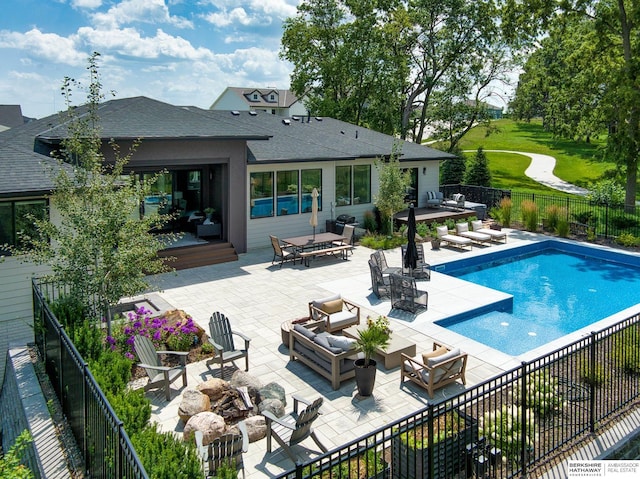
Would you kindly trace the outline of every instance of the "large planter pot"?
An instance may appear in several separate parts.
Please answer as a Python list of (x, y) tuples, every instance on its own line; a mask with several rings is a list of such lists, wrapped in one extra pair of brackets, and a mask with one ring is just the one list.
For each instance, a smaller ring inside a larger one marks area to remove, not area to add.
[(375, 377), (377, 368), (375, 360), (369, 360), (369, 366), (365, 367), (364, 364), (364, 359), (358, 359), (354, 361), (355, 369), (355, 377), (359, 396), (369, 396), (372, 394), (375, 382)]
[[(472, 445), (478, 441), (478, 422), (460, 412), (458, 413), (464, 420), (464, 426), (454, 434), (434, 443), (433, 460), (433, 478), (448, 479), (456, 476), (466, 468), (466, 449), (468, 445)], [(425, 435), (423, 448), (416, 448), (409, 445), (404, 434), (421, 427), (427, 428), (429, 422), (425, 419), (419, 423), (417, 422), (404, 427), (399, 431), (400, 435), (392, 436), (392, 479), (405, 479), (426, 478), (430, 477), (430, 450), (426, 444), (427, 440)]]

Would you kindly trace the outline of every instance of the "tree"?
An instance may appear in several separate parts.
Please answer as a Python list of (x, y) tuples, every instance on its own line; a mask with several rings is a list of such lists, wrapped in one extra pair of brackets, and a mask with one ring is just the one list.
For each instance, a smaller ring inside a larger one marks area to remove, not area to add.
[(382, 215), (382, 224), (388, 222), (387, 233), (393, 234), (393, 218), (394, 214), (408, 207), (404, 201), (406, 191), (410, 184), (410, 171), (402, 171), (399, 161), (400, 146), (397, 142), (392, 148), (392, 152), (387, 161), (381, 158), (377, 159), (376, 163), (376, 167), (379, 173), (379, 188), (378, 193), (374, 198), (374, 203)]
[(440, 168), (440, 184), (444, 185), (449, 184), (463, 184), (466, 170), (466, 158), (462, 152), (458, 150), (455, 153), (457, 158), (448, 159), (443, 162)]
[(474, 157), (472, 158), (465, 174), (464, 184), (489, 187), (491, 186), (491, 175), (488, 164), (488, 161), (482, 147), (479, 147)]
[(50, 279), (69, 286), (71, 296), (92, 310), (96, 303), (109, 321), (110, 307), (124, 297), (141, 293), (149, 287), (145, 276), (169, 270), (157, 252), (164, 247), (159, 238), (149, 232), (168, 220), (167, 216), (139, 217), (138, 209), (156, 178), (143, 182), (137, 181), (133, 174), (124, 175), (124, 168), (133, 153), (122, 156), (114, 142), (115, 163), (106, 166), (103, 155), (98, 112), (99, 103), (102, 97), (97, 61), (99, 54), (95, 53), (88, 60), (90, 80), (85, 107), (74, 108), (71, 102), (72, 88), (82, 86), (73, 79), (65, 78), (62, 91), (67, 107), (65, 122), (67, 132), (56, 155), (61, 167), (54, 179), (55, 188), (49, 201), (58, 211), (59, 221), (34, 218), (37, 234), (28, 240), (29, 246), (23, 253), (36, 264), (48, 264), (52, 270)]
[(629, 211), (634, 210), (637, 187), (638, 161), (640, 150), (640, 72), (636, 62), (640, 55), (640, 42), (636, 41), (640, 33), (640, 4), (635, 0), (509, 0), (505, 4), (503, 30), (513, 45), (537, 46), (538, 39), (552, 29), (572, 19), (579, 18), (589, 24), (595, 33), (586, 46), (592, 50), (589, 64), (584, 65), (586, 76), (603, 91), (596, 108), (601, 110), (609, 130), (606, 153), (623, 168), (626, 176), (625, 193), (625, 205)]

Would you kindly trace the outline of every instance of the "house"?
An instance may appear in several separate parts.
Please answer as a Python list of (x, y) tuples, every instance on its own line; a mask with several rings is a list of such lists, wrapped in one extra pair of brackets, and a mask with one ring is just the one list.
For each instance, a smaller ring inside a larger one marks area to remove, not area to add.
[[(144, 97), (107, 101), (98, 108), (106, 161), (113, 161), (113, 150), (107, 143), (113, 138), (124, 152), (139, 138), (141, 142), (127, 167), (142, 177), (163, 171), (154, 191), (140, 207), (144, 215), (170, 205), (178, 211), (177, 229), (193, 230), (192, 216), (208, 207), (214, 208), (215, 221), (221, 224), (220, 240), (229, 241), (239, 254), (256, 248), (270, 247), (269, 234), (287, 237), (310, 231), (311, 193), (314, 187), (319, 191), (319, 231), (324, 230), (324, 225), (341, 214), (347, 214), (362, 222), (365, 212), (373, 210), (378, 183), (375, 159), (391, 156), (396, 140), (390, 136), (330, 118), (299, 116), (285, 118), (259, 111), (222, 111), (172, 105)], [(53, 186), (51, 179), (58, 165), (50, 156), (66, 135), (65, 115), (54, 115), (0, 132), (0, 230), (3, 242), (16, 242), (16, 225), (20, 225), (21, 212), (33, 209), (44, 212), (48, 206), (55, 219), (55, 205), (48, 204), (47, 195)], [(3, 361), (8, 341), (31, 334), (30, 276), (40, 274), (31, 266), (22, 264), (18, 258), (8, 257), (0, 265), (0, 338), (0, 357)], [(438, 189), (439, 162), (454, 156), (413, 142), (400, 141), (400, 160), (402, 167), (410, 171), (419, 206), (423, 206), (426, 191)], [(83, 106), (75, 111), (81, 116)]]
[(22, 116), (21, 105), (0, 105), (0, 132), (10, 128), (21, 125), (29, 120)]
[(307, 115), (308, 111), (304, 105), (291, 90), (285, 89), (268, 88), (264, 89), (258, 88), (251, 88), (227, 87), (211, 106), (210, 110), (239, 111), (251, 111), (264, 112), (283, 117), (287, 117)]

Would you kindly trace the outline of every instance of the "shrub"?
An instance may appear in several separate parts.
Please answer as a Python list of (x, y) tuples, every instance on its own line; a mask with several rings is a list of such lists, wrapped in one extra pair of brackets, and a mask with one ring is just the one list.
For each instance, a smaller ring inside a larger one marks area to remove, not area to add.
[(75, 323), (68, 331), (70, 338), (78, 351), (86, 361), (97, 360), (103, 353), (105, 349), (105, 335), (102, 329), (97, 326), (98, 325), (87, 320), (85, 320), (81, 323)]
[(0, 477), (4, 479), (30, 479), (34, 477), (32, 471), (26, 466), (20, 463), (21, 458), (32, 439), (28, 430), (24, 430), (16, 439), (15, 444), (6, 452), (4, 456), (0, 458)]
[(132, 376), (132, 361), (116, 351), (106, 350), (98, 359), (94, 360), (89, 363), (92, 374), (105, 394), (117, 394), (125, 390)]
[(546, 213), (545, 224), (546, 228), (550, 231), (555, 231), (557, 226), (560, 219), (561, 208), (557, 205), (551, 205), (546, 208), (545, 215)]
[(625, 198), (625, 188), (617, 184), (615, 180), (611, 179), (606, 179), (590, 185), (590, 191), (586, 198), (599, 205), (620, 206), (624, 204)]
[(640, 238), (636, 238), (633, 234), (629, 233), (622, 233), (614, 240), (619, 244), (623, 246), (631, 247), (640, 246)]
[(88, 315), (88, 312), (85, 306), (75, 298), (71, 296), (64, 296), (50, 303), (51, 310), (63, 327), (67, 328), (71, 328), (77, 323), (82, 323)]
[(613, 355), (616, 366), (625, 372), (631, 374), (640, 374), (640, 329), (636, 326), (631, 326), (615, 334), (615, 347)]
[(206, 355), (210, 354), (214, 352), (214, 348), (212, 344), (208, 341), (203, 341), (201, 347), (201, 352)]
[(605, 383), (607, 376), (607, 371), (601, 363), (596, 363), (593, 371), (586, 360), (580, 363), (580, 379), (588, 385), (598, 387)]
[(613, 216), (611, 219), (611, 223), (614, 228), (621, 229), (627, 229), (636, 227), (640, 224), (640, 220), (636, 217), (632, 215), (622, 215), (618, 216)]
[(431, 230), (429, 225), (423, 222), (416, 224), (416, 230), (417, 234), (424, 238), (431, 236)]
[(182, 442), (173, 432), (160, 433), (155, 422), (131, 437), (133, 445), (148, 475), (155, 479), (188, 479), (202, 476), (202, 471), (199, 457), (194, 444)]
[(536, 439), (535, 426), (535, 419), (532, 412), (528, 408), (525, 413), (525, 424), (522, 424), (520, 410), (517, 406), (512, 406), (504, 405), (501, 409), (494, 412), (487, 412), (479, 419), (479, 431), (481, 435), (487, 438), (490, 443), (500, 449), (509, 458), (517, 461), (520, 457), (522, 432), (525, 432), (525, 446), (528, 451), (532, 451)]
[(532, 201), (528, 200), (524, 200), (521, 204), (521, 212), (522, 220), (525, 230), (533, 232), (537, 231), (538, 225), (538, 208), (536, 204)]
[(402, 244), (406, 243), (406, 237), (400, 236), (390, 236), (374, 234), (367, 234), (360, 240), (360, 244), (366, 247), (373, 249), (382, 249), (384, 250), (397, 248)]
[(573, 213), (571, 215), (576, 222), (590, 225), (595, 227), (597, 223), (597, 218), (593, 211), (585, 211), (578, 213)]
[[(566, 218), (560, 218), (556, 226), (556, 233), (561, 237), (568, 237), (570, 228), (569, 223)], [(591, 227), (590, 230), (592, 229)]]
[(507, 197), (503, 197), (500, 201), (497, 207), (491, 208), (490, 213), (491, 217), (503, 226), (506, 227), (510, 227), (511, 223), (512, 207), (513, 207), (511, 198)]
[[(558, 389), (558, 379), (553, 377), (546, 371), (536, 371), (528, 376), (527, 380), (526, 401), (527, 406), (541, 416), (545, 416), (562, 408), (563, 402)], [(517, 387), (515, 399), (517, 405), (519, 404), (522, 392)]]
[(125, 429), (130, 437), (142, 431), (148, 425), (151, 415), (151, 405), (150, 400), (146, 398), (142, 389), (135, 390), (125, 389), (116, 394), (109, 393), (105, 394), (109, 402), (119, 419), (122, 420)]
[(378, 226), (375, 215), (374, 211), (364, 211), (364, 218), (363, 225), (365, 230), (371, 233), (378, 231)]

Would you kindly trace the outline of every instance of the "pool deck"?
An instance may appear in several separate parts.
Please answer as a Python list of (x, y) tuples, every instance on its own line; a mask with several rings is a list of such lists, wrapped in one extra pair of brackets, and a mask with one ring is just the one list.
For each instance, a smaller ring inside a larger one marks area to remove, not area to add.
[[(203, 329), (208, 330), (208, 320), (213, 311), (221, 311), (229, 317), (234, 328), (252, 337), (249, 357), (250, 373), (264, 384), (275, 382), (284, 387), (288, 398), (293, 394), (312, 399), (320, 396), (324, 397), (323, 414), (314, 425), (317, 435), (330, 450), (425, 407), (429, 400), (426, 391), (410, 383), (401, 387), (399, 367), (387, 371), (379, 364), (373, 396), (365, 398), (358, 397), (354, 379), (346, 381), (334, 392), (329, 382), (299, 362), (290, 362), (287, 348), (282, 345), (280, 326), (282, 322), (307, 315), (310, 300), (337, 293), (362, 306), (361, 319), (382, 314), (390, 317), (393, 334), (416, 343), (418, 354), (430, 349), (434, 340), (459, 347), (469, 354), (466, 377), (468, 387), (519, 365), (523, 359), (507, 355), (433, 324), (439, 319), (483, 306), (490, 302), (504, 300), (506, 295), (432, 271), (431, 281), (417, 283), (429, 293), (429, 310), (416, 316), (390, 309), (390, 302), (379, 300), (372, 294), (368, 260), (372, 250), (358, 245), (348, 261), (327, 258), (315, 261), (310, 268), (297, 264), (271, 265), (272, 251), (270, 247), (242, 254), (237, 262), (208, 266), (164, 274), (155, 278), (156, 290), (149, 293), (165, 302), (166, 306), (186, 310)], [(244, 456), (247, 479), (273, 477), (295, 466), (280, 448), (266, 453), (266, 440), (251, 443)], [(435, 251), (425, 247), (425, 254), (433, 269), (449, 260), (517, 246), (549, 238), (545, 236), (509, 229), (508, 243), (474, 247), (471, 252), (445, 247)], [(179, 382), (174, 386), (171, 401), (167, 403), (162, 392), (146, 393), (152, 401), (152, 419), (160, 424), (162, 430), (181, 433), (184, 426), (177, 416), (182, 390), (177, 390)], [(219, 369), (210, 370), (201, 362), (188, 365), (188, 388), (194, 388), (198, 383), (219, 375)], [(301, 461), (319, 452), (312, 440), (294, 448)], [(437, 391), (435, 402), (455, 394), (465, 387), (457, 382)], [(401, 254), (399, 248), (385, 252), (389, 266), (401, 265)], [(232, 372), (228, 365), (227, 379)], [(285, 410), (292, 410), (290, 402)]]

